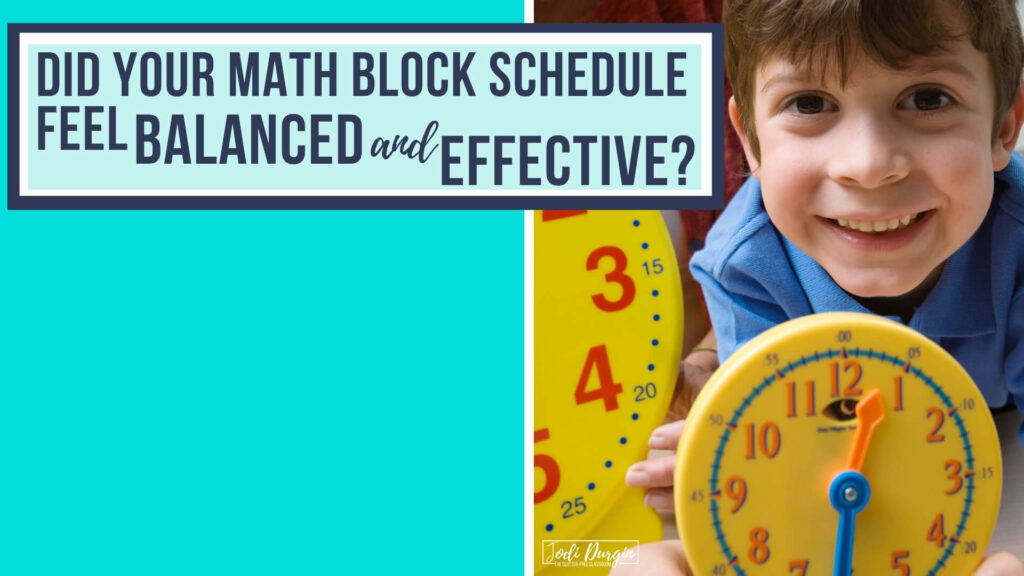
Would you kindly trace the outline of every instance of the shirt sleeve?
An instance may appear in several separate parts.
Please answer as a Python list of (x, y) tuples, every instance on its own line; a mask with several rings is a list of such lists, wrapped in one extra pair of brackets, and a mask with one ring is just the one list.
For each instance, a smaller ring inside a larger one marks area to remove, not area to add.
[(770, 300), (757, 295), (759, 286), (756, 278), (752, 278), (734, 269), (728, 268), (728, 273), (721, 277), (716, 277), (700, 266), (700, 260), (695, 257), (691, 268), (695, 278), (701, 285), (705, 301), (716, 338), (720, 364), (724, 363), (734, 352), (759, 334), (786, 320), (786, 315), (782, 308)]
[(810, 307), (793, 270), (780, 237), (768, 218), (761, 201), (759, 182), (751, 178), (740, 190), (709, 232), (704, 248), (696, 253), (691, 260), (691, 272), (701, 287), (718, 345), (719, 361), (723, 362), (744, 344), (764, 331), (786, 320), (810, 313)]

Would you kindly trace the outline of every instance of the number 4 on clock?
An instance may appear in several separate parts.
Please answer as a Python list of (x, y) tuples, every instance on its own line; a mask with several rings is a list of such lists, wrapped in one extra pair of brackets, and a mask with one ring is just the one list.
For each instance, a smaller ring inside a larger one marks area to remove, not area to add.
[[(621, 384), (614, 381), (611, 370), (607, 349), (604, 344), (590, 348), (575, 391), (576, 405), (603, 399), (606, 412), (618, 409), (617, 397), (623, 390)], [(590, 375), (596, 369), (598, 377), (598, 389), (587, 390), (587, 385), (590, 380)]]

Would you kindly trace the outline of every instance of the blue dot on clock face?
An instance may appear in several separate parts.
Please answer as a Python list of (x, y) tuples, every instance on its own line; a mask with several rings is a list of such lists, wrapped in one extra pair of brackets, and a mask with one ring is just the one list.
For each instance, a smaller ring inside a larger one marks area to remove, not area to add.
[(612, 461), (609, 460), (605, 462), (605, 467), (607, 468), (611, 468), (612, 466)]
[(636, 421), (639, 417), (638, 413), (633, 413), (631, 416), (632, 420)]
[(588, 485), (588, 489), (590, 490), (594, 490), (596, 486), (595, 483), (589, 483)]
[(659, 341), (657, 339), (653, 339), (651, 343), (652, 343), (652, 346), (657, 346), (659, 345)]
[(659, 314), (655, 314), (653, 317), (653, 320), (656, 321), (660, 321), (660, 317), (661, 318)]
[(640, 223), (640, 221), (638, 220), (634, 220), (633, 222), (633, 226), (635, 227), (639, 227)]
[(627, 442), (627, 438), (625, 437), (621, 437), (619, 441), (620, 441), (620, 444), (625, 445)]
[(657, 290), (653, 290), (652, 292), (652, 296), (656, 297), (659, 296), (659, 291)]
[(550, 532), (553, 531), (554, 527), (553, 524), (547, 524), (545, 528), (546, 530), (546, 531)]
[(655, 365), (653, 364), (649, 364), (647, 368), (649, 372), (650, 371), (654, 371), (655, 369)]
[(642, 242), (642, 248), (646, 250), (649, 246), (648, 243), (644, 242), (643, 244)]

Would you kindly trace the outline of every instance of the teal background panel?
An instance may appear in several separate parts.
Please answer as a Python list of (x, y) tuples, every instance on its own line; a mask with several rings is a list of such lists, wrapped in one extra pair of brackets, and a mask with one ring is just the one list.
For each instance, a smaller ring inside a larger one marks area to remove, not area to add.
[[(1, 209), (0, 219), (0, 575), (335, 574), (425, 571), (523, 573), (523, 217), (521, 212), (35, 212)], [(308, 3), (281, 5), (250, 3), (22, 3), (5, 7), (5, 22), (522, 22), (522, 2), (432, 4), (405, 0), (378, 4)], [(6, 50), (1, 78), (6, 94)]]

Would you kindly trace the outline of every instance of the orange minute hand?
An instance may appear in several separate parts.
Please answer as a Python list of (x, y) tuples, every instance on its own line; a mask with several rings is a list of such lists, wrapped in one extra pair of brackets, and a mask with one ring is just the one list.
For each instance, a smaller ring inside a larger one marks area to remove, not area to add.
[(856, 411), (858, 424), (848, 458), (847, 469), (860, 472), (873, 429), (884, 417), (884, 408), (881, 396), (878, 389), (873, 389), (857, 404)]

